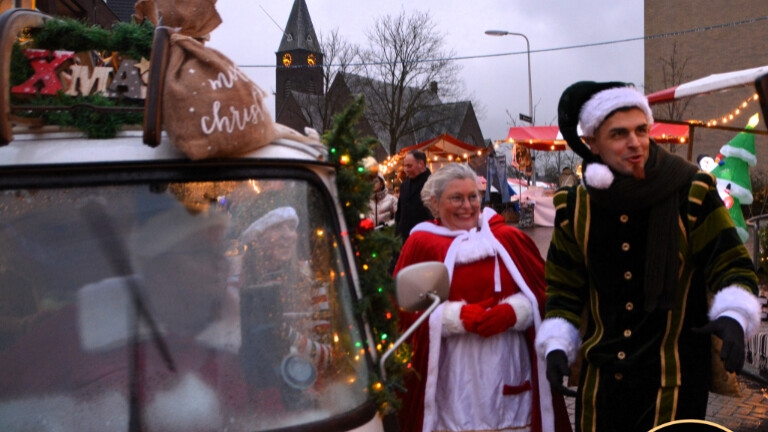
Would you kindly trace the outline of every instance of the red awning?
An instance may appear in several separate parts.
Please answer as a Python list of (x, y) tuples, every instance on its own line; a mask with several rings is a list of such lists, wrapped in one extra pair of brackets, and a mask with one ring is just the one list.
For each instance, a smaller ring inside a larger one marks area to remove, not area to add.
[(476, 152), (484, 150), (480, 147), (477, 147), (459, 140), (448, 134), (443, 134), (436, 137), (414, 145), (404, 148), (399, 151), (399, 155), (403, 155), (412, 150), (421, 150), (431, 156), (445, 157), (449, 156), (462, 156), (466, 154), (469, 156), (476, 156)]
[[(557, 126), (528, 126), (526, 127), (511, 127), (508, 134), (507, 141), (513, 143), (517, 143), (534, 150), (549, 151), (561, 151), (567, 149), (567, 145), (561, 134)], [(688, 136), (688, 126), (668, 123), (654, 123), (651, 128), (651, 136), (657, 143), (668, 144), (682, 144), (687, 142)]]

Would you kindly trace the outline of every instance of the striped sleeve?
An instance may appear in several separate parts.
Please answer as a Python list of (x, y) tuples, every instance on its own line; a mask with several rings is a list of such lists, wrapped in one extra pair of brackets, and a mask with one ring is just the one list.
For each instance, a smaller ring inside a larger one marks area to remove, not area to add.
[(578, 328), (580, 327), (581, 313), (588, 296), (588, 283), (584, 252), (581, 245), (586, 243), (578, 240), (576, 236), (588, 236), (587, 230), (578, 231), (574, 225), (574, 215), (578, 214), (588, 226), (589, 213), (586, 204), (586, 191), (581, 187), (573, 187), (559, 190), (554, 196), (553, 200), (556, 212), (555, 219), (555, 225), (545, 267), (546, 289), (546, 301), (545, 318), (563, 318)]
[(719, 196), (716, 186), (716, 180), (708, 173), (701, 172), (695, 176), (689, 195), (689, 208), (688, 221), (690, 229), (690, 245), (696, 267), (704, 271), (705, 281), (710, 290), (716, 292), (726, 287), (735, 285), (741, 286), (757, 295), (757, 277), (750, 257), (736, 230), (732, 219)]

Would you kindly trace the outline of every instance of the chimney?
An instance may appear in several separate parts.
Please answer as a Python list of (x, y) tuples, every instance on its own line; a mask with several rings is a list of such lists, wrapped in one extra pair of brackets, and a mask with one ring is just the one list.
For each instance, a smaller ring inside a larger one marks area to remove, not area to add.
[(435, 81), (431, 81), (430, 84), (430, 91), (435, 95), (439, 94), (438, 93), (438, 83)]

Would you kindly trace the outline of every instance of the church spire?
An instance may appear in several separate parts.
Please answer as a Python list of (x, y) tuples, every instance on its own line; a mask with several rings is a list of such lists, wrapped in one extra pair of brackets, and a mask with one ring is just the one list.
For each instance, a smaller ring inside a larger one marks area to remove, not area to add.
[(287, 23), (284, 32), (278, 51), (282, 52), (298, 50), (305, 50), (311, 52), (320, 52), (320, 48), (307, 6), (305, 0), (295, 0)]

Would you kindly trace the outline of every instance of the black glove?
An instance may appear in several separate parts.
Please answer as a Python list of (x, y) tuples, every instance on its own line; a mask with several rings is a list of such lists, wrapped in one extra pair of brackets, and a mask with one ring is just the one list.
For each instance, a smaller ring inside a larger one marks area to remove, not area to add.
[(693, 333), (706, 334), (713, 334), (719, 337), (722, 341), (721, 358), (724, 362), (724, 368), (729, 372), (740, 372), (745, 362), (745, 340), (744, 331), (739, 323), (731, 317), (720, 317), (702, 327), (692, 329)]
[(567, 357), (563, 350), (555, 350), (547, 354), (546, 360), (547, 366), (546, 375), (551, 387), (553, 391), (567, 396), (574, 397), (578, 394), (574, 391), (569, 389), (563, 385), (563, 378), (570, 373)]

